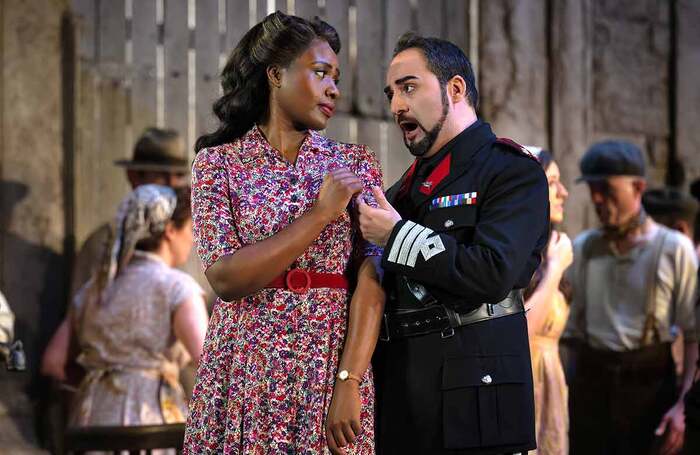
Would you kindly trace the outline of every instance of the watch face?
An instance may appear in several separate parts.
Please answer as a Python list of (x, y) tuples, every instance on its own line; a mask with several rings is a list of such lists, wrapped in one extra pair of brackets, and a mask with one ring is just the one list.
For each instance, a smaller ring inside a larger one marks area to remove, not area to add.
[(347, 370), (344, 370), (339, 373), (339, 378), (342, 380), (346, 380), (348, 378), (348, 374)]

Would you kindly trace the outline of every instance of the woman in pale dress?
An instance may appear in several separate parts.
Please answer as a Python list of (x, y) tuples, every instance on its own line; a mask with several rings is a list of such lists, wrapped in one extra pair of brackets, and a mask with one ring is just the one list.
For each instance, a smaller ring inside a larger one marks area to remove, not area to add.
[[(567, 284), (563, 277), (565, 270), (571, 265), (573, 258), (572, 243), (567, 235), (553, 228), (543, 261), (526, 293), (526, 309), (531, 352), (535, 401), (536, 432), (538, 449), (529, 453), (541, 455), (564, 455), (568, 453), (568, 393), (559, 351), (559, 339), (564, 329), (569, 311), (567, 300)], [(562, 222), (564, 216), (563, 205), (569, 194), (561, 181), (558, 165), (547, 151), (532, 147), (528, 149), (537, 156), (543, 166), (549, 183), (550, 221), (553, 227)]]
[(43, 373), (60, 380), (66, 377), (65, 369), (71, 342), (78, 345), (77, 361), (86, 371), (70, 408), (69, 426), (125, 426), (183, 422), (186, 416), (185, 395), (178, 379), (179, 369), (183, 364), (182, 345), (194, 362), (199, 362), (208, 318), (201, 288), (190, 276), (175, 268), (186, 261), (193, 243), (189, 188), (174, 189), (158, 185), (142, 185), (135, 190), (122, 202), (115, 224), (115, 234), (101, 267), (77, 294), (69, 310), (70, 330), (65, 333), (59, 332), (53, 337), (44, 360)]

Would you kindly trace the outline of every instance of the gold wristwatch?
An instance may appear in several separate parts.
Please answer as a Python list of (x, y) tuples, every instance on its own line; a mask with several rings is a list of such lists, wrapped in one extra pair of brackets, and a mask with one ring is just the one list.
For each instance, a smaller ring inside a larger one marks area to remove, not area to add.
[(351, 373), (347, 370), (343, 370), (339, 371), (336, 377), (340, 380), (344, 382), (348, 380), (353, 380), (357, 382), (359, 385), (361, 382), (361, 378)]

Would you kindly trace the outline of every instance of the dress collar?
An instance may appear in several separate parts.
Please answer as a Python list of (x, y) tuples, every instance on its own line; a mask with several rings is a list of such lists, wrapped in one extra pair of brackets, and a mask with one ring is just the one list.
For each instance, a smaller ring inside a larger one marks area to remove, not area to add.
[[(240, 153), (241, 161), (245, 163), (252, 161), (263, 156), (267, 156), (273, 159), (286, 161), (280, 152), (272, 146), (262, 132), (256, 123), (241, 139), (241, 148)], [(332, 156), (333, 152), (330, 140), (317, 132), (312, 130), (307, 130), (307, 133), (299, 148), (298, 162), (300, 156), (305, 153), (311, 153), (315, 154), (320, 153)]]

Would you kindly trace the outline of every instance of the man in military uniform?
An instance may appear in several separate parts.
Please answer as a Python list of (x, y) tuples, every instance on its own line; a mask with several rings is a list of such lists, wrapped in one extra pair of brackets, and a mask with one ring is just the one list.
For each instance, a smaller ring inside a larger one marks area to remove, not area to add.
[(404, 176), (383, 195), (380, 189), (374, 188), (379, 206), (375, 208), (360, 202), (360, 226), (366, 239), (384, 247), (382, 264), (387, 301), (382, 336), (375, 356), (378, 402), (378, 454), (486, 454), (519, 453), (535, 448), (533, 393), (528, 339), (521, 289), (526, 287), (540, 262), (540, 254), (548, 238), (548, 191), (546, 177), (537, 161), (513, 141), (497, 139), (489, 125), (477, 119), (475, 111), (478, 96), (470, 62), (458, 47), (447, 41), (408, 34), (399, 39), (388, 71), (386, 91), (395, 121), (402, 130), (406, 146), (417, 159)]

